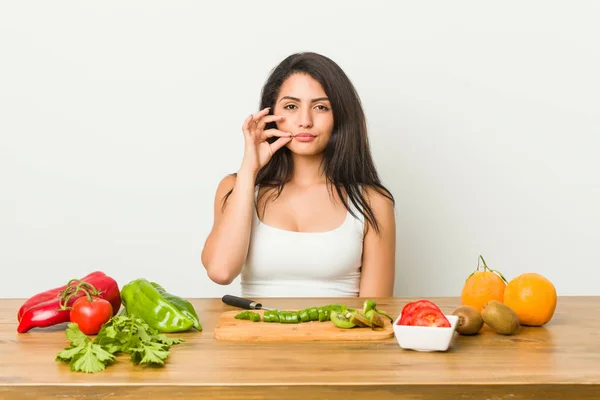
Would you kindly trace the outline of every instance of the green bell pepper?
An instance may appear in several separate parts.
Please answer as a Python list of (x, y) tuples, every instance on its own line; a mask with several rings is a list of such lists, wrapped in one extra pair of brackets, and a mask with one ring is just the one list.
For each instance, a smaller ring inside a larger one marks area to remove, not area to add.
[(192, 304), (188, 301), (182, 298), (166, 292), (159, 284), (141, 278), (130, 282), (124, 286), (121, 291), (121, 300), (126, 310), (127, 314), (137, 316), (144, 320), (150, 326), (161, 332), (180, 332), (189, 330), (193, 327), (198, 330), (202, 330), (197, 314)]

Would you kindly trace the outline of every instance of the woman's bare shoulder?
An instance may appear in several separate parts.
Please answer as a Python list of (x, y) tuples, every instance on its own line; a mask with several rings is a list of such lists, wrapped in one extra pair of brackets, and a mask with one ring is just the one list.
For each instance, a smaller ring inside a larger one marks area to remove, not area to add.
[(366, 201), (368, 201), (371, 207), (378, 209), (393, 209), (394, 205), (393, 195), (380, 188), (368, 185), (363, 187), (363, 192), (365, 196)]
[(237, 178), (236, 174), (228, 174), (221, 179), (219, 183), (216, 191), (215, 200), (220, 203), (223, 202), (224, 198), (233, 188), (235, 184)]
[(218, 190), (224, 189), (228, 190), (232, 189), (235, 183), (237, 178), (237, 174), (233, 173), (229, 174), (228, 174), (221, 179), (218, 186)]

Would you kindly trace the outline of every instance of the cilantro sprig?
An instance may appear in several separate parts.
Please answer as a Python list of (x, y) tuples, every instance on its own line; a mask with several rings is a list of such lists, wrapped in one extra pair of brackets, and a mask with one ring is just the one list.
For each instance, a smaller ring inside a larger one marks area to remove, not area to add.
[(112, 318), (105, 324), (94, 339), (84, 334), (75, 323), (70, 323), (66, 330), (66, 335), (70, 342), (69, 346), (57, 354), (56, 361), (69, 362), (70, 370), (89, 373), (93, 373), (101, 371), (114, 361), (116, 355), (123, 353), (130, 354), (131, 361), (134, 365), (145, 364), (163, 365), (169, 354), (170, 347), (175, 344), (183, 343), (184, 339), (176, 338), (170, 338), (149, 326), (145, 321), (137, 317), (120, 314)]

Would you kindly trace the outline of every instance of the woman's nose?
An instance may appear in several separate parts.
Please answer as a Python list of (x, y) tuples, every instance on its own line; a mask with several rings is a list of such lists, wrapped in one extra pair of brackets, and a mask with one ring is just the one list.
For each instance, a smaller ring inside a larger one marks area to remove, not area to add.
[(300, 113), (298, 122), (300, 127), (305, 128), (311, 128), (313, 123), (312, 116), (309, 111), (304, 111)]

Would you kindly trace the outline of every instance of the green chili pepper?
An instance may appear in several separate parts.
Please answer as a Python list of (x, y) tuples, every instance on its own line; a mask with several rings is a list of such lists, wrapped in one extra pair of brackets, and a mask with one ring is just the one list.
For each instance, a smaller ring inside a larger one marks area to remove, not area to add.
[(272, 313), (269, 311), (265, 311), (263, 314), (263, 321), (266, 322), (272, 322)]
[(299, 311), (299, 315), (302, 322), (308, 322), (311, 320), (309, 312), (307, 309), (306, 309)]
[(373, 310), (378, 313), (378, 314), (383, 315), (388, 318), (393, 323), (393, 319), (386, 313), (376, 308), (376, 302), (372, 300), (366, 300), (364, 304), (363, 313), (365, 315), (368, 311)]
[(322, 308), (318, 308), (318, 321), (321, 322), (326, 321), (325, 316), (326, 310), (325, 312)]
[(248, 319), (248, 311), (244, 311), (239, 313), (234, 316), (235, 319)]
[(300, 317), (298, 312), (286, 311), (280, 311), (278, 314), (280, 323), (300, 323), (301, 321)]
[(327, 306), (326, 306), (330, 312), (333, 311), (340, 313), (347, 311), (347, 309), (348, 309), (346, 305), (336, 304), (331, 304)]
[(375, 309), (376, 303), (375, 301), (371, 300), (367, 300), (364, 302), (363, 313), (364, 314), (373, 309)]
[(297, 312), (292, 312), (288, 314), (287, 318), (287, 322), (290, 323), (298, 323), (301, 321)]
[(244, 311), (239, 313), (233, 318), (247, 320), (250, 320), (254, 322), (259, 322), (261, 318), (259, 314), (255, 312), (249, 311)]
[(122, 303), (125, 307), (128, 315), (136, 315), (147, 323), (153, 328), (161, 332), (177, 332), (186, 331), (194, 327), (199, 330), (203, 330), (201, 326), (196, 313), (192, 305), (186, 300), (168, 293), (158, 284), (154, 284), (143, 278), (140, 278), (130, 282), (123, 287), (120, 294)]

